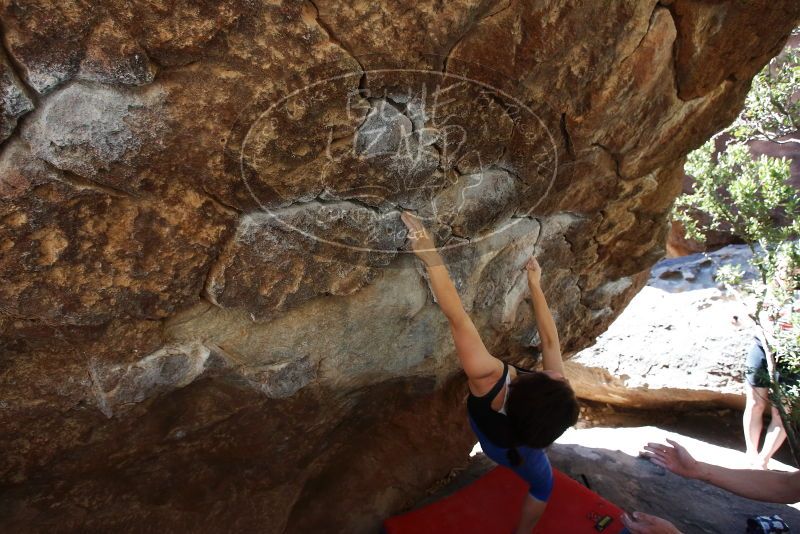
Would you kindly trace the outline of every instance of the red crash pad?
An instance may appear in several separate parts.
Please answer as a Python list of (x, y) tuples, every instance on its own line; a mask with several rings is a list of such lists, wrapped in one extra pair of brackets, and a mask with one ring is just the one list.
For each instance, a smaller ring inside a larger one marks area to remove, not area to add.
[[(527, 493), (528, 485), (508, 468), (498, 466), (475, 482), (451, 495), (422, 508), (387, 519), (384, 523), (385, 534), (511, 534), (515, 529), (523, 500)], [(573, 534), (618, 534), (623, 528), (620, 518), (623, 511), (574, 480), (554, 469), (554, 488), (544, 514), (532, 533)]]

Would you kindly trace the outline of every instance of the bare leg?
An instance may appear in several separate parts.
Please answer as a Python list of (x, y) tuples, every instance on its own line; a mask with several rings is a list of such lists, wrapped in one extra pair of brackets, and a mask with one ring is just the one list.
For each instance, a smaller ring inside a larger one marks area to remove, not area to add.
[(543, 513), (547, 503), (539, 500), (528, 494), (526, 497), (521, 510), (521, 516), (514, 534), (530, 534)]
[(758, 459), (764, 469), (767, 469), (768, 462), (781, 446), (786, 436), (786, 433), (777, 408), (772, 406), (771, 421), (766, 433), (764, 445)]
[(763, 413), (769, 403), (767, 395), (767, 388), (754, 387), (745, 381), (746, 404), (743, 416), (743, 426), (746, 445), (746, 453), (752, 462), (758, 461), (758, 447), (763, 426)]

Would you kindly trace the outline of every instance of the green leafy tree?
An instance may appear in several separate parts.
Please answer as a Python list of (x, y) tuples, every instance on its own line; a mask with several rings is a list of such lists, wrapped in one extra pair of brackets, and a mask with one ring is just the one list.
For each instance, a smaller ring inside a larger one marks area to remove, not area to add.
[[(754, 303), (751, 317), (762, 332), (768, 359), (771, 400), (780, 412), (795, 461), (800, 465), (800, 384), (780, 383), (776, 378), (776, 370), (785, 375), (800, 373), (800, 314), (792, 313), (791, 319), (782, 318), (783, 328), (774, 328), (774, 322), (764, 318), (775, 317), (796, 303), (793, 289), (799, 287), (800, 245), (797, 240), (800, 235), (800, 198), (796, 189), (788, 184), (791, 173), (789, 160), (765, 156), (753, 157), (747, 144), (754, 140), (765, 140), (777, 143), (800, 143), (800, 53), (796, 50), (786, 50), (755, 77), (743, 111), (731, 126), (688, 156), (684, 170), (694, 178), (694, 191), (677, 198), (673, 216), (683, 223), (688, 237), (703, 242), (706, 232), (713, 230), (730, 231), (745, 242), (753, 253), (752, 263), (760, 275), (757, 280), (745, 281), (741, 270), (734, 268), (720, 269), (716, 276), (733, 290), (749, 296)], [(717, 141), (725, 140), (723, 149), (719, 152)]]
[[(787, 48), (755, 77), (746, 99), (745, 108), (733, 124), (728, 128), (728, 132), (739, 140), (766, 140), (778, 143), (800, 143), (800, 139), (795, 136), (800, 129), (800, 99), (798, 93), (800, 89), (800, 49)], [(800, 35), (800, 30), (796, 29), (792, 35)]]

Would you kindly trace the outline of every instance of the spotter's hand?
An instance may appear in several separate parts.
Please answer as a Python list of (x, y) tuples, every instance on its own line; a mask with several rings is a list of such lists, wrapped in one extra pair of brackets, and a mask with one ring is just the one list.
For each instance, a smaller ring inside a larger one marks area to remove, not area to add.
[(622, 515), (622, 524), (633, 534), (681, 534), (681, 532), (670, 522), (661, 518), (639, 512), (632, 512), (634, 513)]
[(640, 456), (647, 458), (653, 463), (662, 467), (678, 475), (689, 478), (698, 478), (700, 475), (700, 465), (683, 446), (672, 440), (666, 439), (668, 444), (658, 443), (649, 443), (644, 447), (644, 451), (640, 453)]

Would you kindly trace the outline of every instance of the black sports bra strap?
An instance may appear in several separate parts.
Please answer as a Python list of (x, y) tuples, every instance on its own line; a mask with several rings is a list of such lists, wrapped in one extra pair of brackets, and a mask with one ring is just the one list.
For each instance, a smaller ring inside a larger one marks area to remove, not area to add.
[(477, 398), (491, 402), (504, 386), (508, 372), (508, 363), (503, 362), (504, 367), (503, 372), (501, 377), (487, 394)]
[(535, 372), (528, 369), (521, 368), (513, 364), (512, 364), (517, 371), (519, 372), (526, 373), (530, 373)]

